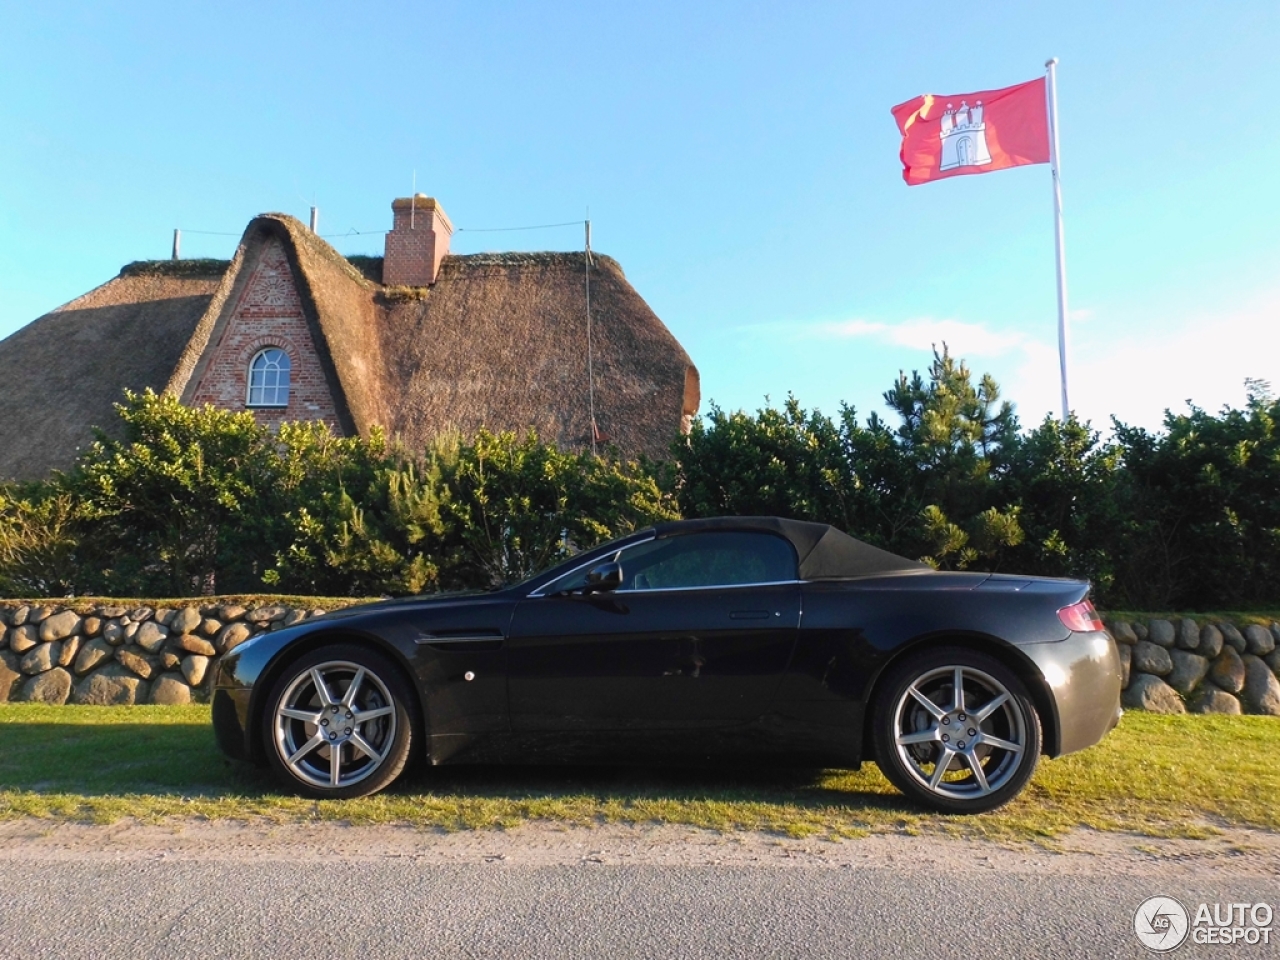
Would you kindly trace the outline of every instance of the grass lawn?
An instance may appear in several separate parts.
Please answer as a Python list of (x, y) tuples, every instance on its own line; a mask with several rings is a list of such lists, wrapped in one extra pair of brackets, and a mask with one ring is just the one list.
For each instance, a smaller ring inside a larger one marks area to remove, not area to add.
[(664, 822), (730, 830), (766, 830), (792, 835), (858, 836), (869, 832), (934, 832), (1002, 838), (1054, 837), (1078, 826), (1159, 836), (1204, 836), (1225, 825), (1280, 830), (1280, 720), (1256, 717), (1161, 716), (1131, 712), (1098, 747), (1042, 764), (1023, 796), (995, 813), (968, 818), (924, 813), (891, 788), (872, 763), (859, 770), (707, 770), (635, 768), (438, 768), (416, 770), (389, 792), (365, 800), (316, 802), (280, 794), (266, 773), (226, 761), (215, 747), (207, 707), (88, 707), (0, 704), (0, 816), (108, 822), (130, 817), (146, 821), (175, 817), (409, 824), (426, 828), (460, 829), (515, 826), (534, 818), (575, 824)]

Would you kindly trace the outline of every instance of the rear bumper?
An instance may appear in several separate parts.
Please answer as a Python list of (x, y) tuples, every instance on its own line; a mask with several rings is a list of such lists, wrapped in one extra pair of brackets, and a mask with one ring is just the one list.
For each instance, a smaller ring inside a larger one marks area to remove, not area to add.
[(1121, 684), (1121, 664), (1115, 642), (1106, 631), (1073, 633), (1064, 641), (1026, 645), (1019, 648), (1037, 667), (1044, 679), (1056, 714), (1057, 743), (1046, 743), (1046, 754), (1058, 756), (1084, 749), (1097, 743), (1118, 723), (1122, 712), (1120, 704)]

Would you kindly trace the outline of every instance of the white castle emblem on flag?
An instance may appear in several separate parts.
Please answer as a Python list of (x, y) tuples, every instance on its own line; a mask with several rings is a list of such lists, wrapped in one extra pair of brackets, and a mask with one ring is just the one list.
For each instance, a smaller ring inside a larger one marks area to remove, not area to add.
[(940, 138), (942, 145), (940, 160), (940, 170), (944, 171), (959, 167), (984, 165), (993, 162), (987, 146), (983, 116), (984, 109), (980, 100), (971, 109), (964, 100), (957, 112), (949, 103), (941, 118)]

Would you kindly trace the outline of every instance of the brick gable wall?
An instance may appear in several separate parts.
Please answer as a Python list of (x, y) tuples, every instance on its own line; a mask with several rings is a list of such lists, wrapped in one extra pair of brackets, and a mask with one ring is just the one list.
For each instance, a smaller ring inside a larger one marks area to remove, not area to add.
[[(191, 400), (197, 405), (208, 403), (220, 408), (239, 411), (250, 408), (260, 423), (273, 427), (284, 421), (322, 420), (336, 433), (342, 433), (332, 392), (321, 365), (283, 247), (277, 239), (266, 244), (217, 342), (210, 347), (209, 359)], [(250, 363), (259, 351), (273, 346), (284, 350), (291, 363), (289, 402), (286, 407), (249, 408), (246, 403)]]

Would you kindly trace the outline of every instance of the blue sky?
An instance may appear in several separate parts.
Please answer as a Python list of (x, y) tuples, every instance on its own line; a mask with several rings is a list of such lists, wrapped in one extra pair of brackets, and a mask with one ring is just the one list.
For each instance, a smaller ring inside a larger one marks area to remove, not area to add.
[[(689, 351), (702, 374), (704, 405), (751, 409), (790, 393), (831, 413), (842, 399), (868, 413), (901, 369), (923, 368), (943, 339), (977, 371), (992, 371), (1029, 425), (1058, 407), (1050, 171), (1041, 165), (907, 188), (901, 179), (891, 106), (922, 92), (962, 93), (1039, 77), (1046, 57), (1058, 56), (1065, 220), (1072, 313), (1072, 406), (1102, 427), (1111, 417), (1155, 427), (1165, 407), (1241, 405), (1246, 376), (1280, 382), (1280, 124), (1272, 107), (1280, 6), (1273, 3), (987, 3), (957, 15), (954, 6), (827, 3), (312, 3), (0, 4), (0, 337), (112, 277), (125, 262), (168, 256), (173, 227), (184, 229), (183, 255), (228, 257), (251, 216), (274, 209), (304, 218), (318, 204), (322, 235), (388, 229), (391, 200), (416, 186), (441, 201), (457, 228), (453, 251), (580, 248), (581, 226), (500, 234), (480, 230), (592, 218), (595, 249), (610, 254)], [(342, 253), (382, 253), (380, 235), (331, 236)]]

